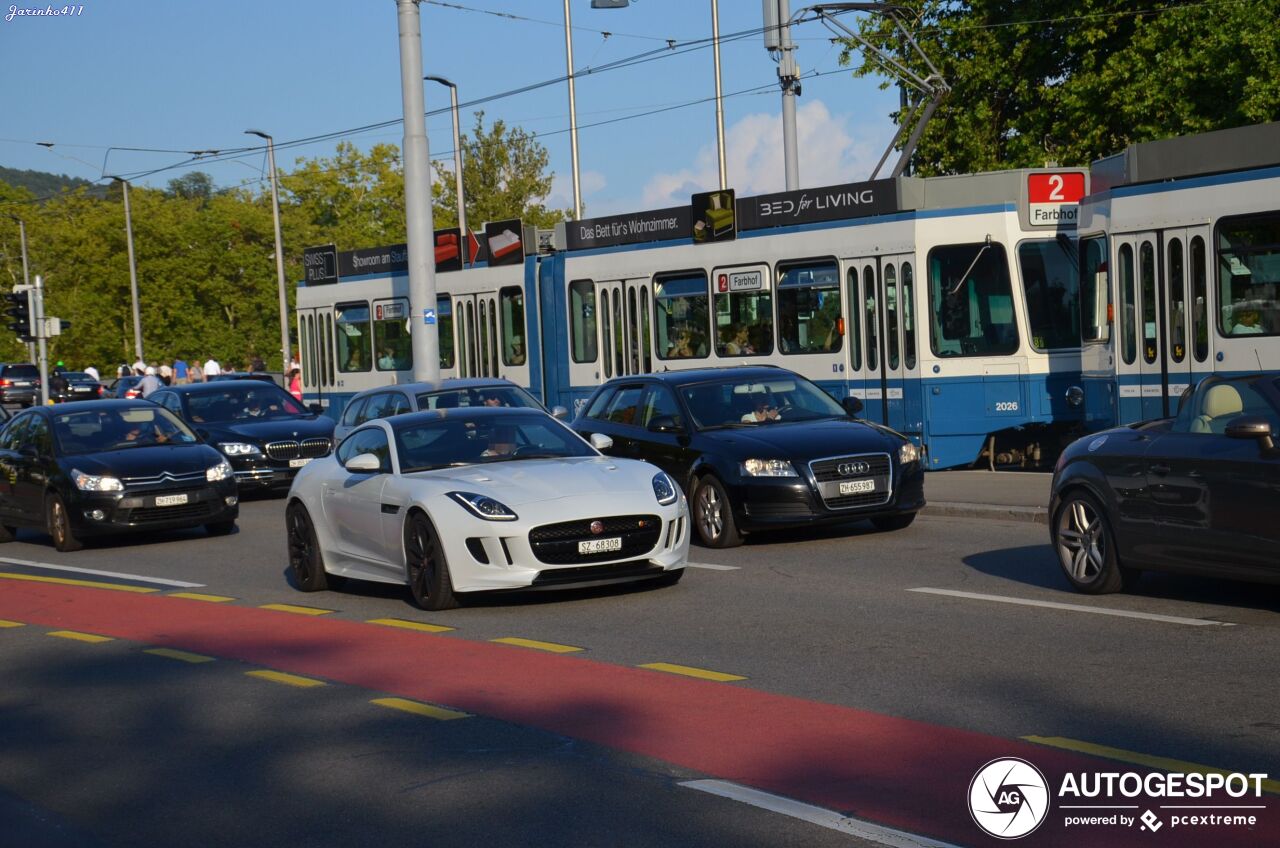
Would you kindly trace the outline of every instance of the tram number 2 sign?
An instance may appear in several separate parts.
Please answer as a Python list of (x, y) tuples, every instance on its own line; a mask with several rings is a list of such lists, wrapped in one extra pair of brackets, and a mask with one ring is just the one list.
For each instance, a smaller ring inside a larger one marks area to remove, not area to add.
[(1028, 223), (1031, 227), (1073, 227), (1077, 224), (1079, 203), (1086, 193), (1086, 178), (1082, 171), (1070, 172), (1034, 173), (1028, 174), (1026, 187)]

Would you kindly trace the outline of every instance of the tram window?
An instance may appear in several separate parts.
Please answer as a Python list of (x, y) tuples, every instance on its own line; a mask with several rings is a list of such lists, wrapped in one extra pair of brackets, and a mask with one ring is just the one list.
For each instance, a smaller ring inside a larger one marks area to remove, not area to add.
[(601, 315), (604, 344), (604, 362), (605, 378), (612, 377), (612, 357), (610, 347), (612, 342), (611, 331), (611, 321), (609, 307), (610, 293), (608, 289), (602, 289), (600, 293), (602, 302)]
[(625, 373), (624, 326), (624, 315), (621, 290), (615, 290), (612, 299), (614, 326), (613, 346), (615, 359), (615, 372), (620, 375)]
[(1082, 327), (1082, 342), (1104, 342), (1110, 339), (1110, 324), (1108, 314), (1110, 296), (1106, 237), (1099, 236), (1082, 240), (1079, 247), (1080, 259), (1079, 301)]
[(640, 314), (643, 360), (643, 372), (648, 373), (652, 371), (652, 350), (650, 336), (650, 317), (648, 288), (641, 288), (640, 301)]
[(843, 343), (839, 330), (839, 320), (842, 314), (838, 265), (832, 261), (779, 265), (778, 275), (779, 348), (785, 355), (841, 351)]
[(1169, 331), (1168, 342), (1170, 346), (1171, 356), (1174, 362), (1182, 362), (1186, 355), (1186, 331), (1185, 270), (1182, 241), (1178, 238), (1170, 239), (1168, 250), (1168, 267), (1167, 282), (1169, 289)]
[(850, 367), (854, 372), (861, 369), (861, 345), (860, 332), (861, 320), (858, 307), (861, 302), (858, 295), (858, 273), (856, 268), (849, 268), (847, 276), (847, 299), (850, 306), (851, 323), (848, 329), (850, 340), (849, 352), (850, 356)]
[(370, 329), (370, 311), (367, 302), (337, 304), (334, 309), (337, 332), (337, 359), (340, 371), (348, 373), (370, 371), (372, 356), (372, 347)]
[(866, 321), (866, 357), (868, 371), (878, 371), (878, 308), (875, 277), (874, 269), (869, 265), (864, 268), (864, 291), (863, 308)]
[[(902, 268), (902, 281), (901, 286), (902, 302), (903, 348), (904, 366), (908, 369), (915, 368), (917, 360), (914, 321), (914, 289), (912, 268), (910, 263), (903, 263)], [(856, 327), (854, 331), (856, 338)]]
[(886, 323), (885, 330), (887, 351), (886, 356), (887, 364), (890, 369), (898, 369), (900, 362), (899, 358), (898, 301), (898, 295), (896, 267), (892, 264), (887, 264), (884, 268)]
[(466, 377), (482, 376), (476, 343), (477, 331), (475, 317), (475, 307), (473, 302), (469, 301), (465, 305), (465, 319), (464, 340), (467, 350), (466, 360), (467, 368)]
[(1133, 249), (1130, 244), (1122, 244), (1118, 251), (1118, 275), (1120, 308), (1121, 353), (1124, 364), (1132, 364), (1136, 358), (1136, 317)]
[(480, 367), (479, 376), (486, 377), (490, 375), (491, 365), (489, 355), (490, 349), (489, 340), (488, 301), (482, 297), (479, 302), (479, 318), (478, 327), (479, 357)]
[(1233, 217), (1220, 222), (1217, 230), (1219, 302), (1218, 323), (1220, 332), (1226, 336), (1280, 335), (1280, 213), (1274, 213)]
[[(773, 318), (772, 295), (767, 275), (760, 270), (761, 287), (753, 290), (716, 292), (715, 298), (716, 350), (720, 357), (758, 356), (770, 354), (773, 349)], [(717, 273), (716, 278), (731, 276), (731, 272)], [(727, 279), (716, 286), (730, 286)]]
[(490, 356), (491, 370), (488, 376), (498, 377), (499, 359), (498, 309), (497, 304), (491, 301), (489, 314), (490, 342)]
[(309, 314), (303, 317), (303, 325), (301, 329), (304, 352), (303, 358), (304, 378), (304, 384), (313, 385), (317, 383), (314, 318)]
[(931, 343), (934, 353), (941, 357), (1008, 355), (1016, 352), (1019, 344), (1006, 252), (1001, 243), (954, 245), (936, 248), (929, 253), (929, 289), (931, 309)]
[(571, 283), (569, 289), (569, 320), (573, 361), (579, 363), (594, 362), (598, 356), (596, 313), (596, 299), (593, 282), (589, 280), (578, 280)]
[(1061, 240), (1048, 240), (1024, 242), (1018, 246), (1019, 265), (1026, 302), (1029, 329), (1032, 345), (1038, 351), (1080, 347), (1081, 339), (1078, 302), (1079, 281), (1075, 266), (1075, 247), (1065, 238)]
[(408, 324), (408, 306), (406, 301), (397, 300), (388, 303), (376, 304), (373, 327), (376, 356), (375, 364), (378, 370), (406, 370), (412, 368), (412, 352)]
[(526, 359), (525, 344), (525, 317), (523, 291), (518, 287), (507, 287), (499, 291), (502, 331), (502, 358), (504, 365), (517, 366), (525, 364)]
[(454, 367), (455, 359), (454, 327), (452, 312), (452, 300), (449, 294), (440, 294), (437, 299), (437, 320), (439, 355), (440, 368), (448, 369)]
[(629, 288), (627, 294), (627, 302), (628, 326), (630, 334), (629, 355), (630, 373), (639, 373), (640, 369), (639, 354), (637, 307), (637, 296), (635, 288)]
[(655, 278), (654, 287), (654, 322), (657, 352), (660, 359), (677, 359), (702, 358), (708, 355), (709, 302), (707, 291), (707, 277), (702, 271)]
[(1191, 239), (1189, 246), (1189, 256), (1191, 269), (1192, 319), (1192, 333), (1194, 340), (1194, 355), (1197, 362), (1204, 362), (1208, 356), (1208, 314), (1207, 269), (1204, 238), (1197, 236)]
[(1157, 315), (1154, 249), (1151, 242), (1143, 241), (1139, 253), (1139, 266), (1142, 294), (1142, 321), (1143, 355), (1146, 362), (1155, 363), (1157, 356), (1157, 329), (1156, 325)]

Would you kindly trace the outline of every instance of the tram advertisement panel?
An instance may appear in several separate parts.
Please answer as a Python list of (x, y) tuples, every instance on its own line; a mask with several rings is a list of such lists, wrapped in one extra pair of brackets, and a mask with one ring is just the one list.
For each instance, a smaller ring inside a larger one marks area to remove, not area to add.
[(698, 193), (691, 196), (691, 215), (692, 221), (691, 236), (695, 244), (708, 243), (734, 240), (737, 232), (734, 189)]
[(738, 229), (747, 230), (857, 218), (900, 211), (895, 182), (892, 178), (849, 184), (768, 194), (742, 199), (738, 211)]
[(312, 286), (338, 283), (338, 260), (335, 244), (304, 248), (303, 262), (305, 275), (305, 285)]
[(484, 244), (488, 252), (490, 266), (518, 265), (523, 262), (525, 254), (522, 239), (522, 224), (519, 218), (510, 220), (486, 223), (485, 228)]
[(462, 255), (464, 245), (460, 229), (455, 227), (434, 231), (434, 250), (435, 270), (439, 272), (456, 271), (462, 269)]

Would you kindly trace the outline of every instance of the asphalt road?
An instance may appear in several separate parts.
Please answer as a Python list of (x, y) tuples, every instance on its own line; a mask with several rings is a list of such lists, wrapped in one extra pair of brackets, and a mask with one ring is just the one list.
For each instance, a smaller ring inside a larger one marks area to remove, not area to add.
[[(264, 666), (237, 655), (197, 664), (148, 653), (137, 638), (91, 643), (47, 636), (52, 626), (0, 628), (0, 809), (48, 845), (349, 845), (378, 843), (595, 845), (858, 844), (857, 837), (681, 786), (683, 781), (736, 776), (712, 771), (713, 753), (662, 747), (663, 728), (595, 728), (592, 716), (523, 712), (511, 684), (521, 671), (577, 669), (628, 692), (636, 674), (652, 675), (655, 704), (675, 676), (636, 668), (663, 662), (746, 679), (684, 682), (692, 712), (706, 692), (733, 693), (718, 704), (727, 723), (752, 719), (748, 706), (774, 696), (798, 717), (830, 704), (874, 725), (880, 716), (1022, 745), (1031, 736), (1047, 751), (1105, 749), (1232, 770), (1280, 773), (1280, 725), (1273, 674), (1280, 651), (1280, 588), (1149, 574), (1133, 594), (1091, 598), (1069, 592), (1040, 524), (923, 516), (905, 532), (881, 533), (863, 525), (758, 537), (735, 551), (692, 550), (693, 567), (679, 586), (494, 597), (443, 614), (418, 611), (396, 587), (349, 583), (340, 591), (304, 595), (290, 586), (285, 569), (282, 500), (245, 502), (238, 534), (216, 539), (197, 532), (105, 543), (74, 554), (57, 554), (43, 535), (26, 531), (0, 550), (0, 571), (226, 596), (221, 604), (191, 602), (206, 630), (247, 628), (262, 605), (283, 603), (328, 610), (319, 617), (269, 613), (301, 641), (339, 624), (353, 650), (386, 618), (454, 628), (427, 638), (474, 661), (480, 691), (492, 655), (528, 663), (492, 683), (492, 712), (472, 709), (468, 719), (442, 721), (370, 704), (395, 689), (350, 685), (359, 656), (310, 677), (326, 684), (304, 689), (246, 675)], [(101, 594), (104, 609), (121, 596), (145, 611), (157, 596), (68, 588)], [(563, 656), (492, 641), (513, 638), (579, 649)], [(61, 586), (0, 578), (0, 594), (33, 587), (56, 594)], [(798, 757), (784, 786), (802, 786), (806, 762)], [(140, 579), (54, 570), (49, 565), (135, 575)], [(873, 819), (868, 808), (831, 803), (839, 812)], [(929, 810), (916, 814), (927, 833)]]

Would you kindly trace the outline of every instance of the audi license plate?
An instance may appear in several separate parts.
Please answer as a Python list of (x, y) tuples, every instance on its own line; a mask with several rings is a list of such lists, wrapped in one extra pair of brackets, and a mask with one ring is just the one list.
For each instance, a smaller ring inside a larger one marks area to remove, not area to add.
[(308, 464), (311, 460), (311, 458), (297, 458), (289, 461), (289, 468), (299, 468)]
[(160, 507), (180, 505), (188, 503), (189, 495), (184, 493), (175, 495), (161, 496), (155, 497), (155, 506)]
[(622, 540), (619, 536), (614, 538), (597, 539), (582, 541), (578, 542), (578, 554), (592, 554), (622, 550)]
[(876, 488), (875, 480), (870, 479), (860, 480), (841, 482), (839, 485), (839, 495), (845, 495), (869, 492), (874, 492)]

